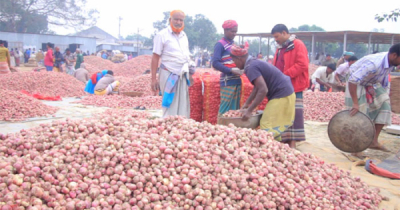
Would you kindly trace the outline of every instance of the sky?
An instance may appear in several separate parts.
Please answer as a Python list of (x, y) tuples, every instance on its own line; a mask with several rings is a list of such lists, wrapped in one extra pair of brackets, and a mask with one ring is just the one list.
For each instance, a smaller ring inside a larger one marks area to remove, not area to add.
[[(371, 31), (375, 28), (382, 29), (386, 32), (400, 33), (400, 20), (393, 22), (392, 21), (379, 23), (374, 19), (375, 14), (379, 14), (389, 12), (395, 8), (400, 8), (400, 1), (396, 0), (363, 0), (339, 0), (333, 1), (301, 0), (272, 1), (264, 0), (236, 1), (204, 0), (200, 1), (186, 0), (113, 0), (109, 1), (91, 0), (87, 0), (87, 7), (99, 10), (99, 18), (97, 22), (97, 26), (118, 38), (118, 18), (120, 15), (123, 19), (121, 23), (121, 35), (125, 37), (130, 34), (137, 33), (139, 28), (140, 34), (149, 37), (154, 31), (153, 22), (163, 19), (163, 12), (178, 9), (182, 10), (188, 15), (202, 14), (212, 21), (216, 27), (218, 32), (222, 33), (222, 24), (225, 20), (232, 19), (237, 21), (239, 25), (239, 29), (238, 33), (269, 33), (275, 24), (281, 23), (286, 24), (288, 28), (295, 27), (305, 24), (312, 25), (314, 24), (323, 28), (327, 31), (353, 30), (358, 31)], [(61, 28), (53, 28), (59, 34), (68, 34), (72, 31)]]

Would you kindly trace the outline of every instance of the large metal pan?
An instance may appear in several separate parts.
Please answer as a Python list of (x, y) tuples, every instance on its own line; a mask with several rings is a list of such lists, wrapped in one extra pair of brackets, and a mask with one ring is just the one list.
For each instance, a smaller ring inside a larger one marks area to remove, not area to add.
[(328, 128), (328, 134), (330, 139), (334, 146), (340, 150), (345, 152), (354, 153), (361, 152), (365, 150), (370, 146), (373, 141), (375, 137), (375, 128), (374, 124), (368, 116), (360, 112), (353, 116), (350, 116), (349, 110), (345, 110), (337, 113), (332, 118), (329, 123)]
[(257, 111), (257, 114), (256, 114), (251, 117), (246, 121), (243, 121), (241, 117), (231, 117), (233, 118), (226, 117), (222, 117), (222, 116), (218, 118), (218, 124), (223, 125), (228, 125), (231, 123), (237, 127), (254, 129), (260, 126), (260, 120), (262, 116), (263, 112), (261, 111)]

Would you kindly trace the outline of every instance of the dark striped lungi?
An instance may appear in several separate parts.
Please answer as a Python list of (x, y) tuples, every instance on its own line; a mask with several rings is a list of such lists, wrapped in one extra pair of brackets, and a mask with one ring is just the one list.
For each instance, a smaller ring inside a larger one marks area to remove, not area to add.
[(304, 115), (303, 96), (303, 92), (296, 92), (295, 114), (295, 117), (293, 125), (287, 129), (284, 133), (281, 134), (282, 140), (282, 142), (295, 141), (305, 141), (306, 139), (305, 135), (304, 122)]

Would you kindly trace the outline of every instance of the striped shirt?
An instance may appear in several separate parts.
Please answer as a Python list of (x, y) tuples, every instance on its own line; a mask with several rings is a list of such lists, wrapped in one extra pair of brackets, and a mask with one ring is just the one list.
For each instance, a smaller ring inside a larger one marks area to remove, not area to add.
[(350, 67), (350, 73), (349, 82), (357, 84), (364, 86), (372, 86), (378, 83), (381, 83), (382, 87), (387, 88), (388, 86), (388, 77), (389, 73), (393, 70), (394, 66), (390, 66), (388, 60), (388, 54), (386, 51), (385, 53), (381, 53), (368, 55), (362, 58), (355, 63)]

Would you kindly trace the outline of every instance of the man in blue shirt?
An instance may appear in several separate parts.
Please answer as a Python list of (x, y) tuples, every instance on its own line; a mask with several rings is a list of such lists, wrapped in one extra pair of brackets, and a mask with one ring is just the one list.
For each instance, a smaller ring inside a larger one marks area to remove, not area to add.
[(238, 25), (236, 21), (232, 20), (228, 20), (224, 22), (223, 26), (224, 30), (224, 37), (219, 41), (215, 44), (213, 56), (212, 60), (212, 64), (213, 68), (221, 72), (220, 83), (220, 97), (221, 97), (219, 113), (221, 115), (230, 110), (238, 110), (240, 107), (241, 85), (241, 80), (240, 76), (244, 73), (238, 68), (237, 68), (230, 55), (231, 49), (233, 45), (236, 34), (238, 30)]
[(102, 52), (102, 57), (103, 59), (107, 59), (107, 53), (106, 52)]
[(286, 131), (289, 127), (293, 125), (295, 114), (295, 101), (296, 99), (293, 87), (289, 76), (285, 75), (276, 67), (264, 61), (249, 56), (247, 47), (241, 48), (243, 47), (233, 46), (231, 50), (231, 56), (237, 67), (244, 70), (246, 75), (251, 83), (254, 87), (249, 97), (242, 108), (243, 115), (242, 120), (247, 121), (252, 115), (252, 113), (263, 100), (266, 96), (268, 99), (268, 103), (265, 108), (263, 115), (260, 121), (260, 129), (273, 133), (275, 141), (281, 141), (281, 134)]

